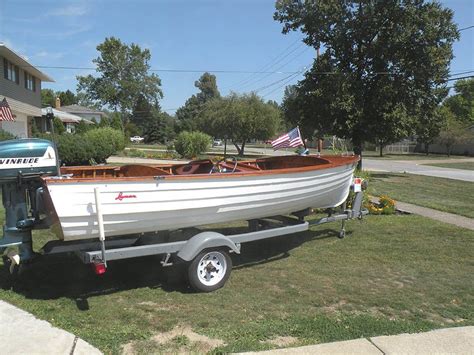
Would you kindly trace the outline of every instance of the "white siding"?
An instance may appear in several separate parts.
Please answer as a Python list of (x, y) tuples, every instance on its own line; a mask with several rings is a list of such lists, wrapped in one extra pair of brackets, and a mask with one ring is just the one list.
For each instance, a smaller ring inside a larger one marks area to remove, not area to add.
[(16, 115), (15, 120), (16, 121), (3, 121), (1, 124), (1, 128), (6, 131), (10, 132), (18, 138), (27, 138), (28, 136), (27, 116), (24, 114), (14, 111), (13, 110), (13, 114)]

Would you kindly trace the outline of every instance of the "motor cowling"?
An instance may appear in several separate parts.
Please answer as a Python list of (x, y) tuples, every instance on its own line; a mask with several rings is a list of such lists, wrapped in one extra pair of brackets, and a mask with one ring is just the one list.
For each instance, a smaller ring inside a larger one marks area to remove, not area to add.
[(49, 176), (58, 174), (58, 158), (53, 144), (51, 141), (40, 139), (18, 139), (0, 142), (0, 183), (17, 181), (20, 176), (26, 178), (36, 176)]

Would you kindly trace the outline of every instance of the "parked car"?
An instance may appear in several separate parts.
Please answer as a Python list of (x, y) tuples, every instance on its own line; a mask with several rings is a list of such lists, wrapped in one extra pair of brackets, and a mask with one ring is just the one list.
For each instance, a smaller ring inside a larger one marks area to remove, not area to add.
[(143, 141), (144, 139), (143, 137), (137, 136), (132, 136), (134, 137), (130, 137), (130, 141), (133, 143), (139, 143)]
[(213, 142), (213, 146), (221, 146), (222, 144), (222, 140), (218, 139), (215, 139)]

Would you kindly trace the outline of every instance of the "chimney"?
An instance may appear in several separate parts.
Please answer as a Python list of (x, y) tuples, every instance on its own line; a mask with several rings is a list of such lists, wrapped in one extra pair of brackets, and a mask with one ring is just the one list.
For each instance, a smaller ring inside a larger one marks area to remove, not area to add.
[(58, 109), (61, 107), (61, 102), (59, 97), (57, 97), (55, 101), (55, 108)]

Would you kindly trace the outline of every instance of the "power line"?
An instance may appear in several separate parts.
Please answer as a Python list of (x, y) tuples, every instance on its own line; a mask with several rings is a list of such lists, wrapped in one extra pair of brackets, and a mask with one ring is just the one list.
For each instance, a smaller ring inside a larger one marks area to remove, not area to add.
[[(206, 72), (213, 73), (220, 73), (243, 74), (285, 74), (296, 73), (294, 72), (268, 71), (257, 71), (235, 70), (207, 70), (185, 69), (151, 69), (148, 71), (155, 72), (160, 72), (183, 73), (202, 73)], [(96, 70), (96, 68), (90, 67), (83, 67), (61, 66), (35, 66), (29, 65), (31, 66), (20, 66), (23, 68), (31, 68), (48, 69), (71, 70)]]
[(290, 78), (286, 81), (280, 86), (271, 91), (266, 94), (261, 97), (264, 98), (268, 96), (278, 90), (284, 87), (288, 84), (294, 79), (298, 76), (296, 75), (292, 75), (294, 76)]
[(301, 69), (301, 70), (294, 74), (292, 74), (286, 77), (259, 88), (255, 90), (252, 90), (256, 93), (257, 93), (275, 85), (290, 78), (299, 74), (303, 73), (304, 70), (308, 68), (305, 67)]
[(462, 77), (454, 78), (447, 79), (446, 82), (450, 81), (459, 80), (463, 79), (474, 78), (474, 75), (469, 75), (471, 76), (466, 76)]
[(474, 28), (474, 25), (469, 26), (464, 28), (462, 28), (457, 31), (462, 31), (472, 28)]
[[(299, 38), (291, 44), (266, 64), (260, 67), (257, 71), (261, 71), (266, 70), (270, 68), (274, 65), (274, 62), (284, 55), (289, 55), (285, 53), (296, 44), (300, 42)], [(245, 78), (232, 85), (224, 87), (223, 90), (240, 85), (241, 85), (248, 81), (248, 80), (254, 78), (251, 76), (249, 76)], [(291, 52), (295, 50), (293, 49), (288, 53), (293, 53)], [(299, 48), (298, 46), (296, 49)]]
[[(279, 66), (276, 70), (280, 70), (293, 61), (299, 57), (306, 51), (310, 48), (308, 47), (307, 47), (303, 49), (303, 51), (298, 52), (296, 55), (292, 57), (287, 61), (283, 64)], [(270, 76), (272, 75), (270, 74), (268, 74), (252, 82), (245, 84), (238, 89), (242, 90), (244, 88), (254, 85), (264, 80)]]

